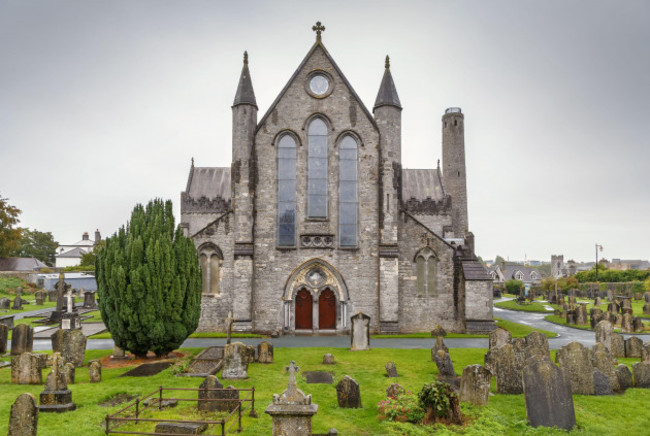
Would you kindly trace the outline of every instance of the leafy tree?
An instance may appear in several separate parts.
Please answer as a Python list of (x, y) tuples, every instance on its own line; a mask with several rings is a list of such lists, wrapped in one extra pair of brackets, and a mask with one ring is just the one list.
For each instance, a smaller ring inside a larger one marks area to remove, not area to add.
[(546, 277), (541, 280), (541, 284), (542, 288), (546, 291), (555, 290), (556, 280), (554, 277)]
[(14, 254), (19, 257), (33, 257), (45, 263), (50, 266), (54, 266), (55, 260), (56, 250), (59, 244), (55, 241), (51, 232), (41, 232), (37, 230), (31, 230), (25, 227), (22, 231), (22, 237), (19, 242), (19, 245)]
[(500, 265), (504, 263), (506, 263), (505, 262), (504, 258), (499, 255), (497, 255), (494, 261), (494, 265)]
[(96, 257), (98, 252), (101, 248), (105, 246), (105, 240), (102, 240), (95, 244), (92, 250), (86, 253), (81, 256), (80, 266), (87, 267), (91, 267), (94, 269), (96, 261)]
[(21, 236), (21, 229), (13, 226), (19, 223), (18, 215), (22, 212), (14, 206), (8, 204), (8, 198), (3, 198), (0, 194), (0, 258), (10, 256), (15, 252), (18, 247)]
[(523, 286), (523, 282), (519, 280), (513, 279), (509, 279), (511, 280), (507, 280), (504, 284), (507, 293), (512, 294), (518, 295), (520, 292)]
[(100, 313), (117, 346), (132, 352), (137, 356), (144, 356), (150, 349), (158, 356), (163, 356), (179, 346), (197, 328), (200, 314), (201, 278), (197, 253), (192, 241), (184, 236), (179, 226), (175, 228), (171, 202), (157, 199), (150, 202), (145, 208), (139, 204), (135, 206), (130, 221), (115, 234), (106, 240), (106, 245), (97, 252), (96, 271)]

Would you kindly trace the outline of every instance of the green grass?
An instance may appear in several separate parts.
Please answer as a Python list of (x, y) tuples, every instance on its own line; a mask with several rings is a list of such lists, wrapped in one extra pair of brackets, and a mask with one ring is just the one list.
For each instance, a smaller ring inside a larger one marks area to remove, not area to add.
[[(268, 365), (254, 364), (249, 367), (249, 380), (228, 380), (226, 384), (241, 388), (255, 387), (256, 409), (260, 418), (243, 417), (243, 435), (271, 434), (272, 418), (263, 411), (271, 403), (273, 393), (279, 394), (286, 388), (287, 378), (283, 368), (293, 359), (301, 370), (297, 375), (298, 386), (304, 393), (312, 395), (312, 401), (320, 406), (313, 420), (313, 432), (326, 433), (331, 426), (337, 428), (339, 434), (360, 435), (428, 435), (437, 434), (496, 435), (558, 435), (567, 433), (553, 429), (528, 427), (523, 395), (507, 395), (495, 394), (487, 407), (470, 407), (463, 404), (463, 412), (472, 419), (466, 427), (432, 427), (377, 421), (377, 403), (385, 398), (385, 389), (395, 380), (384, 377), (386, 361), (395, 361), (400, 377), (397, 381), (410, 391), (417, 392), (437, 375), (436, 365), (431, 361), (430, 350), (394, 349), (375, 349), (358, 353), (336, 348), (317, 348), (299, 349), (275, 348), (275, 363)], [(129, 368), (102, 370), (103, 381), (99, 384), (88, 384), (88, 370), (84, 367), (76, 370), (76, 383), (70, 386), (72, 397), (78, 407), (76, 411), (60, 414), (39, 413), (39, 436), (103, 435), (101, 427), (106, 414), (121, 409), (125, 404), (106, 408), (96, 405), (120, 393), (142, 395), (155, 390), (159, 386), (196, 388), (201, 382), (201, 378), (173, 377), (171, 368), (155, 376), (143, 378), (117, 378)], [(650, 400), (650, 389), (630, 389), (624, 394), (611, 397), (574, 396), (577, 426), (570, 434), (599, 435), (632, 435), (647, 433), (647, 405)], [(335, 385), (307, 385), (301, 373), (310, 370), (333, 371), (335, 383), (345, 375), (351, 375), (360, 385), (363, 409), (341, 409), (337, 407)], [(10, 369), (1, 369), (0, 374), (0, 417), (0, 434), (6, 434), (10, 407), (18, 395), (28, 391), (38, 397), (44, 386), (10, 385)], [(484, 349), (451, 349), (450, 354), (458, 375), (467, 364), (483, 363)], [(152, 412), (144, 417), (175, 419), (198, 416), (193, 402), (183, 402), (178, 407), (161, 412)], [(336, 366), (321, 365), (322, 355), (328, 352), (334, 354), (337, 362)], [(111, 350), (86, 352), (86, 361), (108, 355)], [(134, 427), (124, 427), (140, 431), (152, 431), (153, 424), (141, 423)], [(180, 350), (194, 355), (199, 349), (185, 349)], [(636, 359), (619, 359), (629, 366)], [(173, 396), (181, 396), (181, 392), (174, 392)]]
[(567, 324), (566, 320), (564, 317), (558, 316), (552, 314), (545, 317), (544, 318), (545, 320), (553, 323), (556, 324), (583, 330), (592, 330), (590, 326), (591, 325), (583, 325)]
[[(379, 334), (371, 335), (371, 338), (376, 339), (383, 339), (406, 338), (432, 338), (431, 333), (429, 332), (416, 332), (418, 333), (398, 334)], [(488, 338), (490, 335), (474, 334), (452, 333), (448, 333), (445, 338)]]
[(497, 326), (501, 327), (511, 332), (512, 337), (525, 337), (530, 333), (534, 331), (540, 332), (549, 338), (555, 337), (558, 335), (553, 332), (541, 329), (539, 329), (509, 321), (498, 318), (495, 318)]
[(552, 313), (552, 310), (548, 310), (545, 308), (552, 305), (547, 303), (535, 302), (521, 304), (517, 304), (516, 300), (509, 300), (507, 301), (499, 302), (494, 304), (494, 306), (505, 309), (521, 311), (531, 312)]
[[(220, 332), (195, 332), (188, 337), (191, 338), (226, 338), (228, 334)], [(231, 337), (240, 339), (243, 338), (266, 338), (267, 336), (257, 334), (249, 333), (232, 333)], [(92, 339), (112, 339), (112, 335), (108, 332), (104, 332), (93, 335), (88, 338)]]

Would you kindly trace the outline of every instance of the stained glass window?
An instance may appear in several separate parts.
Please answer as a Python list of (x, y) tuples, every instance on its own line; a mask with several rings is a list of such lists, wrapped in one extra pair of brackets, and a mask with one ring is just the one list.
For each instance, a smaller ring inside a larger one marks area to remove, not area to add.
[(357, 246), (358, 201), (357, 142), (350, 136), (345, 136), (341, 142), (339, 148), (339, 238), (341, 246)]
[(283, 135), (278, 144), (278, 246), (296, 246), (296, 221), (295, 217), (296, 211), (296, 143), (293, 137), (289, 135)]
[(310, 123), (308, 131), (308, 217), (313, 218), (327, 218), (328, 211), (327, 209), (328, 191), (327, 187), (328, 159), (328, 131), (327, 126), (323, 120), (316, 118)]

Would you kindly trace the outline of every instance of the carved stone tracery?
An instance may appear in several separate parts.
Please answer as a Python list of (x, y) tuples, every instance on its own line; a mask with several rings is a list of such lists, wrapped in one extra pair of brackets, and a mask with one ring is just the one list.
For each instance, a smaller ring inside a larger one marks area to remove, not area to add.
[(311, 248), (332, 248), (334, 244), (334, 235), (326, 234), (321, 235), (301, 235), (300, 239), (302, 247)]

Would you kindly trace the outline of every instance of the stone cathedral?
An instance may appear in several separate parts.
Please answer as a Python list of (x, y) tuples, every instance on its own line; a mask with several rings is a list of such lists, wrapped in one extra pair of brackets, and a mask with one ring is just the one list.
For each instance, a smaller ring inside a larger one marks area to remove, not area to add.
[(202, 310), (199, 331), (223, 331), (228, 313), (232, 312), (234, 330), (282, 334), (344, 334), (350, 331), (350, 317), (360, 311), (369, 316), (372, 332), (405, 332), (430, 331), (437, 323), (452, 332), (485, 332), (494, 328), (492, 313), (492, 281), (474, 254), (474, 238), (468, 227), (464, 140), (464, 116), (459, 108), (448, 108), (442, 117), (442, 166), (434, 169), (404, 169), (401, 164), (401, 103), (392, 77), (388, 58), (372, 112), (364, 105), (322, 42), (323, 26), (315, 25), (316, 41), (265, 114), (260, 119), (246, 53), (232, 109), (232, 163), (230, 167), (197, 167), (192, 163), (185, 192), (181, 192), (181, 224), (198, 248), (203, 280)]

